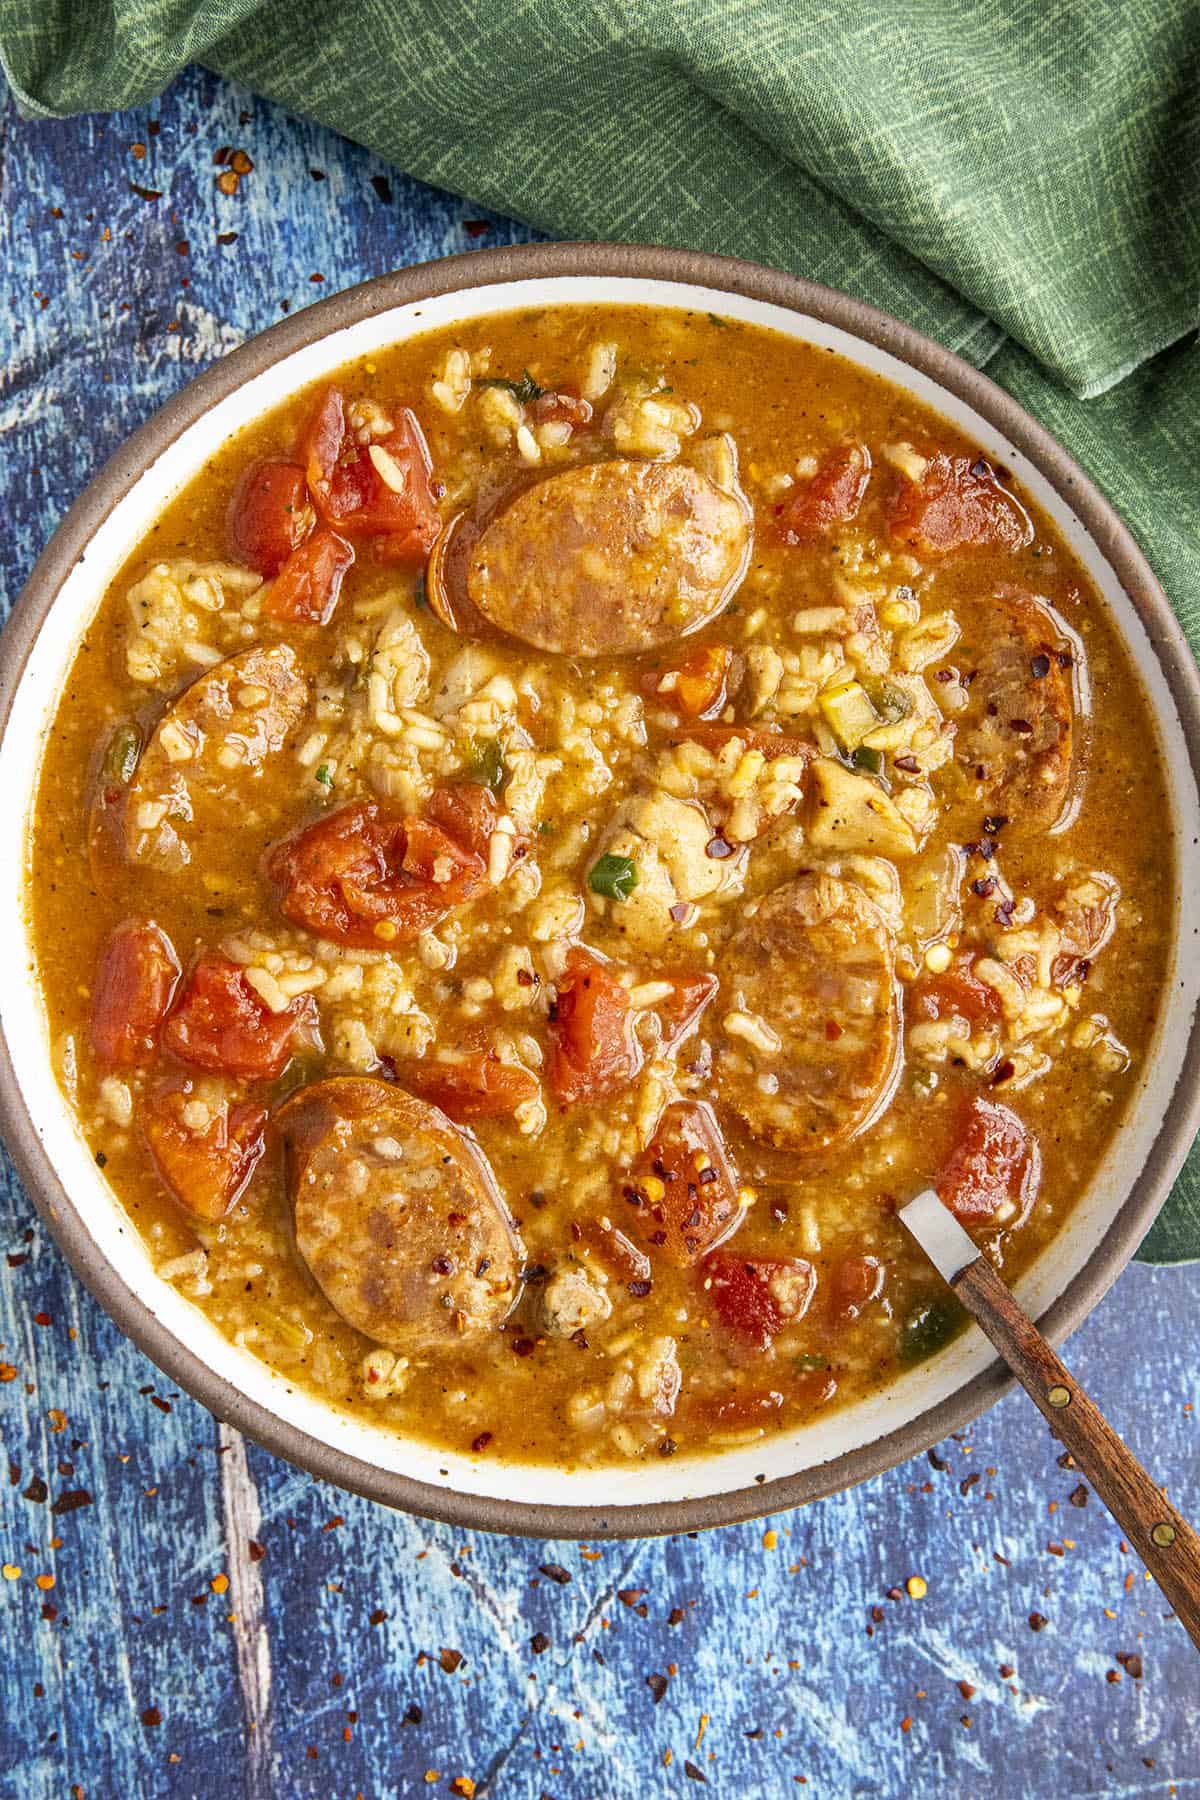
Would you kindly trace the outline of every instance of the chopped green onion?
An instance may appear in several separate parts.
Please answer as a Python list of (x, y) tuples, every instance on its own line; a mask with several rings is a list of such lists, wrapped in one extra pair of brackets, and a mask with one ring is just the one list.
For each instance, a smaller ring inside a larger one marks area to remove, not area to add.
[(823, 1372), (829, 1368), (828, 1360), (821, 1356), (809, 1353), (802, 1353), (793, 1357), (794, 1366), (799, 1370), (806, 1372)]
[(422, 569), (417, 576), (413, 596), (414, 605), (419, 609), (427, 610), (429, 606), (426, 584), (426, 572)]
[(592, 866), (588, 879), (592, 892), (614, 900), (627, 900), (637, 885), (638, 879), (637, 865), (632, 859), (606, 852)]
[(506, 781), (507, 773), (500, 744), (496, 738), (471, 740), (470, 754), (467, 771), (471, 779), (497, 793)]
[(899, 1356), (902, 1364), (911, 1365), (927, 1359), (943, 1348), (957, 1333), (967, 1316), (958, 1302), (947, 1297), (936, 1296), (917, 1302), (909, 1311), (902, 1324), (899, 1343)]
[(319, 765), (315, 772), (315, 778), (317, 782), (324, 786), (332, 788), (333, 784), (333, 778), (328, 765), (323, 763)]
[(876, 776), (882, 775), (884, 759), (881, 751), (865, 745), (860, 745), (852, 751), (851, 760), (855, 768)]
[(138, 763), (142, 744), (141, 732), (135, 724), (127, 723), (117, 727), (107, 745), (103, 761), (103, 773), (106, 780), (124, 786), (132, 780)]

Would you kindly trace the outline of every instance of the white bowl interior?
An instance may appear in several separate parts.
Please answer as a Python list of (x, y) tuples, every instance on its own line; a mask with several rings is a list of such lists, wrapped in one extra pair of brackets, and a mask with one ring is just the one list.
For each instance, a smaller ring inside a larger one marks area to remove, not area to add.
[[(161, 454), (100, 527), (82, 560), (72, 568), (36, 639), (0, 751), (0, 940), (23, 949), (9, 954), (0, 1015), (33, 1125), (91, 1234), (95, 1250), (177, 1340), (247, 1397), (309, 1436), (372, 1466), (465, 1494), (527, 1503), (605, 1507), (681, 1500), (731, 1491), (798, 1472), (870, 1444), (954, 1394), (990, 1363), (991, 1352), (975, 1330), (883, 1392), (792, 1433), (715, 1456), (567, 1471), (481, 1459), (429, 1448), (347, 1415), (294, 1387), (221, 1336), (201, 1311), (156, 1275), (145, 1247), (103, 1179), (52, 1074), (45, 1014), (34, 976), (22, 892), (27, 824), (43, 738), (79, 639), (121, 563), (172, 496), (198, 472), (210, 450), (301, 387), (353, 358), (458, 320), (534, 305), (598, 303), (690, 307), (746, 321), (833, 350), (904, 387), (966, 431), (989, 456), (1009, 467), (1055, 522), (1113, 609), (1151, 698), (1175, 781), (1174, 852), (1180, 889), (1193, 894), (1200, 885), (1200, 806), (1177, 712), (1144, 628), (1117, 577), (1068, 506), (1023, 455), (962, 400), (884, 351), (817, 318), (717, 290), (643, 278), (563, 276), (499, 283), (388, 309), (288, 355), (213, 407)], [(1021, 1282), (1020, 1298), (1036, 1317), (1062, 1292), (1100, 1244), (1147, 1157), (1179, 1078), (1200, 986), (1200, 960), (1175, 956), (1173, 1001), (1147, 1062), (1142, 1089), (1102, 1170), (1064, 1229)]]

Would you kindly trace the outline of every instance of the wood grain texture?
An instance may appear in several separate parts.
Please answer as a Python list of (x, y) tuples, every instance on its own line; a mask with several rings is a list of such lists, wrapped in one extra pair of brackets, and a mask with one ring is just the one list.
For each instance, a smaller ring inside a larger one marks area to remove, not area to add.
[[(451, 1780), (469, 1775), (481, 1800), (626, 1800), (703, 1791), (731, 1797), (956, 1795), (959, 1800), (1079, 1800), (1095, 1794), (1200, 1799), (1200, 1702), (1193, 1664), (1159, 1594), (1022, 1395), (925, 1459), (801, 1512), (699, 1538), (599, 1547), (462, 1536), (331, 1490), (228, 1434), (160, 1377), (77, 1286), (9, 1174), (0, 1196), (0, 1413), (9, 1478), (0, 1484), (0, 1561), (20, 1574), (0, 1581), (0, 1793), (24, 1799), (379, 1800), (452, 1793)], [(59, 516), (105, 455), (195, 370), (290, 308), (397, 264), (530, 234), (389, 172), (373, 157), (196, 72), (153, 107), (116, 119), (30, 125), (4, 114), (0, 411), (5, 479), (0, 576), (10, 599)], [(1148, 1457), (1185, 1512), (1197, 1510), (1196, 1370), (1200, 1363), (1198, 1272), (1132, 1269), (1071, 1345), (1071, 1359), (1137, 1454)], [(245, 146), (257, 166), (232, 200), (216, 193), (211, 155), (219, 145)]]
[(1124, 1532), (1169, 1601), (1196, 1648), (1200, 1650), (1200, 1537), (1169, 1501), (1017, 1303), (991, 1263), (981, 1257), (961, 1271), (951, 1283), (963, 1303), (1012, 1370)]

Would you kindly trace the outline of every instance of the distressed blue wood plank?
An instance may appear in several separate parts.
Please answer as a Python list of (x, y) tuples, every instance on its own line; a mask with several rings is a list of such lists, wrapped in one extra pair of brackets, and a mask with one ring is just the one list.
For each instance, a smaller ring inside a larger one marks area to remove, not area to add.
[[(0, 1270), (0, 1422), (13, 1479), (1, 1490), (0, 1557), (22, 1573), (0, 1584), (0, 1790), (31, 1800), (63, 1797), (281, 1795), (290, 1800), (447, 1794), (460, 1774), (508, 1800), (698, 1792), (685, 1758), (724, 1796), (961, 1794), (971, 1800), (1102, 1794), (1200, 1796), (1200, 1678), (1181, 1632), (1093, 1499), (1080, 1508), (1045, 1426), (1018, 1395), (939, 1453), (819, 1505), (772, 1521), (778, 1546), (766, 1549), (763, 1524), (653, 1544), (584, 1546), (470, 1536), (397, 1516), (329, 1488), (227, 1435), (196, 1404), (178, 1397), (77, 1287), (8, 1171), (0, 1188), (0, 1248), (23, 1260)], [(394, 265), (532, 234), (395, 174), (358, 149), (194, 71), (147, 113), (31, 126), (5, 114), (0, 260), (7, 290), (0, 390), (6, 484), (0, 581), (10, 600), (66, 505), (111, 449), (198, 368), (292, 308)], [(1132, 1269), (1074, 1342), (1071, 1360), (1180, 1502), (1199, 1511), (1195, 1395), (1200, 1335), (1195, 1271)], [(221, 144), (245, 146), (257, 165), (235, 199), (216, 194), (211, 153)], [(51, 1503), (83, 1488), (92, 1503), (56, 1516)], [(929, 1583), (921, 1601), (904, 1592), (911, 1574)], [(1141, 1682), (1113, 1658), (1140, 1656)], [(538, 1573), (553, 1562), (571, 1575), (565, 1584)], [(658, 1703), (646, 1676), (668, 1677)]]

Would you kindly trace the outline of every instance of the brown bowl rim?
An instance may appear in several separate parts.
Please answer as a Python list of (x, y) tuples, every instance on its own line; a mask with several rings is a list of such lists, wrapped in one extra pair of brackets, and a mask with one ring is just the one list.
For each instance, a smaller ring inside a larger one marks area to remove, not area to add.
[[(661, 247), (563, 242), (512, 246), (459, 255), (381, 275), (323, 300), (262, 332), (180, 390), (108, 460), (55, 530), (19, 597), (0, 641), (0, 739), (6, 731), (16, 690), (43, 622), (67, 575), (105, 519), (167, 447), (235, 389), (293, 352), (380, 311), (486, 285), (559, 276), (621, 276), (681, 283), (767, 302), (829, 323), (888, 352), (967, 403), (1028, 458), (1067, 504), (1114, 569), (1146, 630), (1179, 714), (1194, 778), (1200, 787), (1200, 676), (1166, 596), (1129, 530), (1075, 461), (1013, 398), (947, 348), (861, 300), (813, 282), (743, 260)], [(77, 1275), (128, 1336), (166, 1373), (219, 1419), (319, 1478), (397, 1509), (464, 1528), (541, 1537), (616, 1538), (694, 1531), (775, 1513), (844, 1490), (926, 1450), (974, 1419), (1014, 1384), (998, 1360), (953, 1394), (895, 1431), (822, 1464), (726, 1493), (621, 1506), (551, 1505), (472, 1495), (376, 1467), (289, 1424), (215, 1373), (164, 1326), (100, 1253), (34, 1128), (18, 1084), (11, 1047), (0, 1025), (0, 1130), (36, 1209)], [(1092, 1256), (1038, 1322), (1052, 1343), (1065, 1338), (1095, 1306), (1128, 1262), (1164, 1201), (1200, 1124), (1200, 1032), (1193, 1017), (1183, 1070), (1142, 1173)]]

